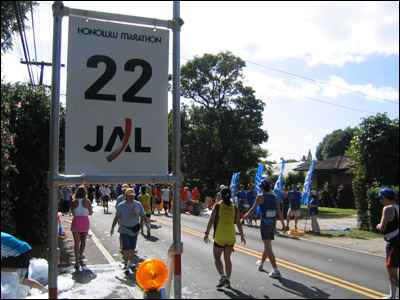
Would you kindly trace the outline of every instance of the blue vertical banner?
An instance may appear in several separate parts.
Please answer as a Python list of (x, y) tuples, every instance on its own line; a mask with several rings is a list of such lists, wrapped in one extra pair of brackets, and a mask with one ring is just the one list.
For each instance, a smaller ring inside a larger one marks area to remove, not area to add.
[(258, 168), (257, 173), (255, 177), (255, 188), (258, 196), (261, 192), (260, 184), (262, 180), (262, 176), (264, 167), (264, 165), (260, 164), (258, 164)]
[(305, 180), (303, 192), (302, 197), (302, 205), (308, 205), (309, 197), (311, 189), (312, 177), (315, 160), (313, 160), (311, 164)]
[(235, 203), (235, 198), (237, 187), (239, 180), (240, 173), (234, 173), (232, 177), (231, 183), (230, 185), (231, 195), (232, 203), (236, 204)]
[(274, 191), (275, 193), (278, 197), (280, 202), (282, 203), (283, 201), (282, 195), (283, 191), (283, 176), (285, 165), (285, 161), (282, 157), (281, 159), (282, 163), (282, 167), (280, 175), (274, 187)]

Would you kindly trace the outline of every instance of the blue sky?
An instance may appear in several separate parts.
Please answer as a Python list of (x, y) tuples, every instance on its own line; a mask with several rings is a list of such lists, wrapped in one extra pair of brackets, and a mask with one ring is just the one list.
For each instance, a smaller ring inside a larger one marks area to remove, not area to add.
[[(269, 141), (261, 146), (270, 152), (269, 159), (279, 161), (280, 156), (286, 159), (299, 159), (310, 150), (315, 157), (316, 147), (328, 133), (338, 129), (357, 126), (363, 118), (385, 112), (393, 119), (399, 117), (399, 3), (394, 1), (364, 2), (239, 2), (197, 2), (183, 1), (181, 5), (181, 16), (185, 23), (181, 32), (181, 64), (205, 53), (216, 54), (227, 49), (247, 62), (247, 66), (244, 70), (245, 83), (256, 91), (256, 96), (266, 104), (264, 114), (264, 129), (268, 131)], [(172, 19), (172, 2), (144, 2), (140, 1), (124, 2), (74, 2), (64, 1), (66, 7), (103, 11), (162, 19)], [(38, 61), (51, 61), (52, 20), (51, 2), (40, 2), (40, 6), (34, 17)], [(2, 58), (2, 77), (10, 81), (24, 81), (28, 78), (26, 66), (20, 65), (21, 49), (19, 38), (14, 52)], [(66, 63), (67, 30), (68, 18), (64, 17), (63, 48), (62, 63)], [(33, 51), (32, 32), (27, 33), (32, 56)], [(45, 72), (45, 82), (51, 84), (49, 67)], [(172, 39), (169, 47), (172, 54)], [(64, 72), (62, 79), (64, 83), (66, 77)]]

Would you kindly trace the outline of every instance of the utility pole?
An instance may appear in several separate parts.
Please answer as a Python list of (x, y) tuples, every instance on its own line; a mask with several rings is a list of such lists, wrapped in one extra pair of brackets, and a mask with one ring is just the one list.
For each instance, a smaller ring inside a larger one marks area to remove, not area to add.
[[(41, 66), (41, 71), (39, 85), (43, 85), (43, 80), (44, 66), (52, 66), (52, 63), (44, 62), (35, 62), (21, 61), (21, 64), (28, 64), (32, 65)], [(65, 64), (61, 64), (61, 67), (65, 67)]]

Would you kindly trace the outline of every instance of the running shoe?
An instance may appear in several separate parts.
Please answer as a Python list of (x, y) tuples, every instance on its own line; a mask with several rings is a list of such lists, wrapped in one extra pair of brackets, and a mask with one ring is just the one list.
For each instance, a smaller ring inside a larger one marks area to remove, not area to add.
[(131, 261), (130, 259), (129, 263), (129, 267), (132, 268), (136, 268), (137, 266), (132, 259)]
[(124, 265), (123, 270), (129, 270), (130, 265), (129, 261), (127, 262), (125, 262)]
[(271, 278), (280, 279), (281, 277), (280, 271), (279, 270), (276, 270), (272, 271), (270, 274), (269, 272), (269, 277)]
[(219, 281), (219, 285), (218, 283), (217, 287), (222, 287), (227, 283), (229, 283), (229, 280), (226, 276), (222, 276)]
[(74, 268), (77, 270), (79, 270), (80, 266), (80, 262), (75, 262)]
[(258, 270), (261, 271), (263, 270), (263, 262), (262, 264), (261, 260), (258, 260), (256, 263), (258, 267)]
[(227, 277), (226, 279), (223, 285), (224, 285), (225, 288), (231, 289), (230, 281)]

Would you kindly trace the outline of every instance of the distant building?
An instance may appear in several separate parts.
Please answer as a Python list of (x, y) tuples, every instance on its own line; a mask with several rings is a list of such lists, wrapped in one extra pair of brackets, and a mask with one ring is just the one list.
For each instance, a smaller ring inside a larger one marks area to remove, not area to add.
[[(337, 156), (321, 161), (315, 161), (313, 174), (312, 181), (312, 188), (317, 190), (322, 188), (325, 182), (329, 182), (331, 186), (336, 187), (343, 186), (351, 188), (352, 184), (352, 180), (354, 179), (357, 164), (353, 161), (352, 157), (344, 156)], [(311, 163), (309, 162), (305, 162), (294, 168), (293, 171), (308, 171)]]
[[(285, 163), (285, 168), (283, 174), (283, 175), (287, 177), (290, 172), (296, 172), (294, 169), (298, 167), (304, 163), (305, 162), (295, 162), (291, 163)], [(277, 164), (273, 164), (268, 168), (272, 171), (272, 175), (276, 175), (279, 176), (281, 172), (282, 167), (282, 163), (275, 163)]]

